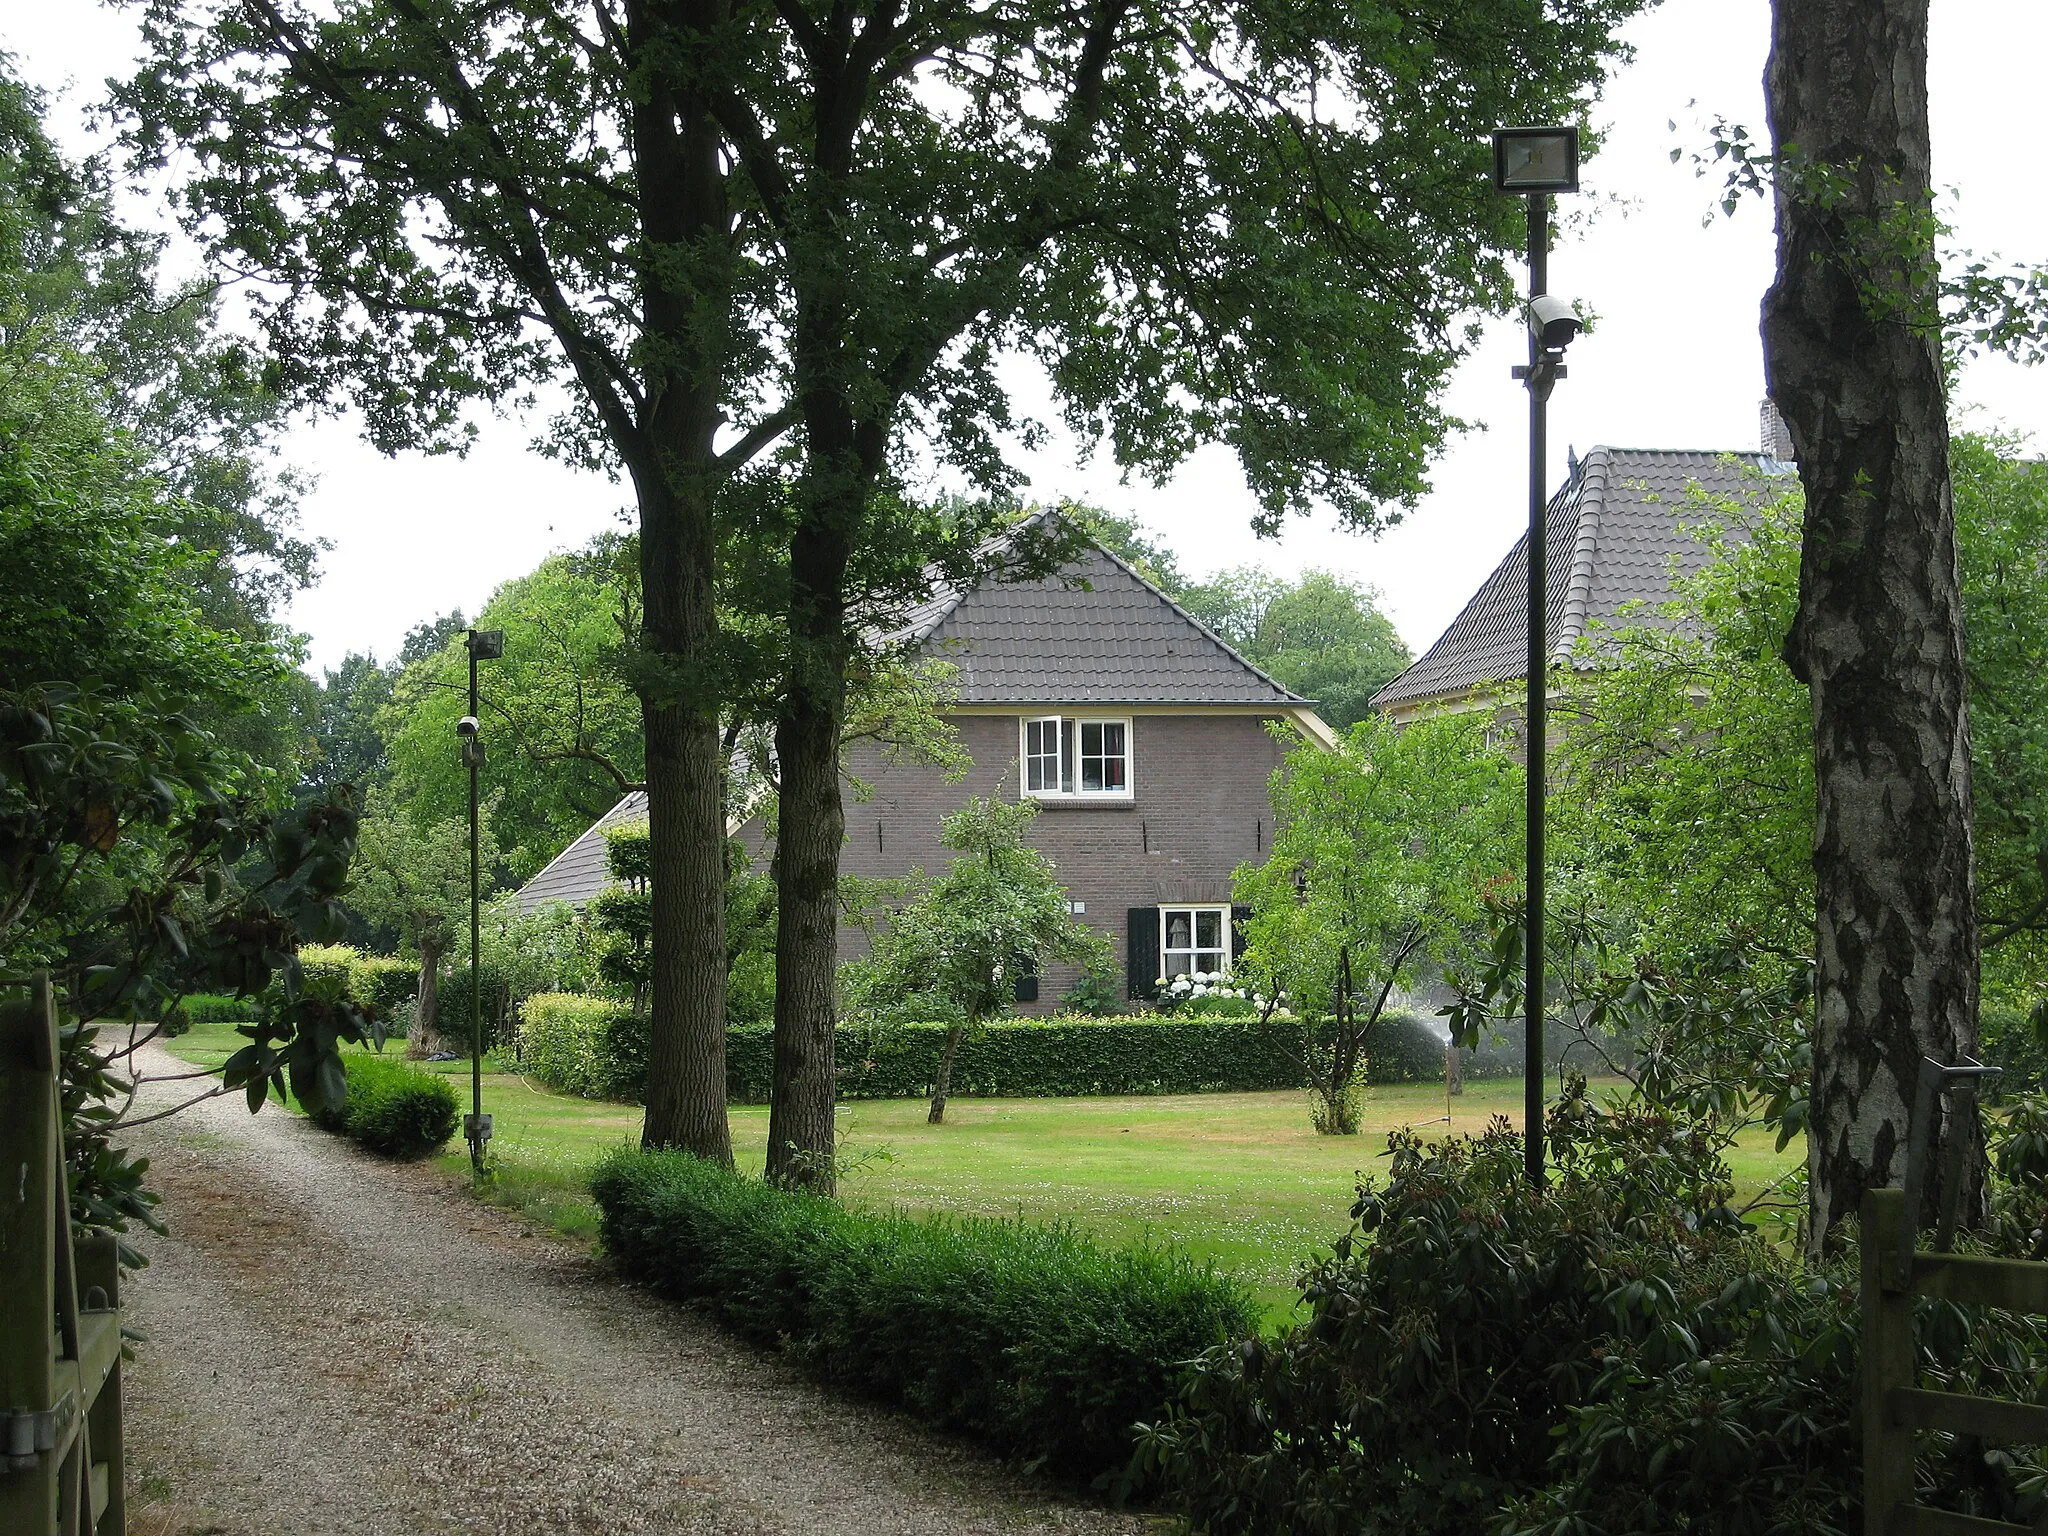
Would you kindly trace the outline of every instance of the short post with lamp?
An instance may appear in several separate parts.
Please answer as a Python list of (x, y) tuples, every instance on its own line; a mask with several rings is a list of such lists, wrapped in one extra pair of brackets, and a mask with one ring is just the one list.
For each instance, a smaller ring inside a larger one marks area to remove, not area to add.
[(1529, 295), (1525, 310), (1529, 334), (1529, 363), (1512, 371), (1527, 386), (1530, 407), (1527, 644), (1527, 666), (1524, 732), (1527, 792), (1526, 814), (1525, 1045), (1525, 1153), (1527, 1179), (1538, 1188), (1545, 1182), (1543, 1034), (1545, 982), (1544, 970), (1545, 816), (1549, 650), (1547, 627), (1547, 401), (1556, 382), (1566, 376), (1562, 355), (1582, 326), (1569, 304), (1548, 294), (1549, 197), (1578, 190), (1578, 136), (1576, 127), (1522, 127), (1497, 130), (1493, 136), (1495, 188), (1527, 196)]
[(457, 724), (462, 760), (468, 771), (468, 795), (470, 886), (470, 981), (469, 990), (472, 1057), (472, 1110), (464, 1119), (464, 1136), (469, 1146), (474, 1174), (481, 1177), (485, 1170), (485, 1148), (492, 1135), (492, 1117), (483, 1112), (481, 1098), (480, 886), (479, 823), (479, 775), (487, 754), (480, 732), (479, 661), (501, 659), (504, 653), (504, 631), (468, 629), (466, 636), (468, 659), (468, 712)]

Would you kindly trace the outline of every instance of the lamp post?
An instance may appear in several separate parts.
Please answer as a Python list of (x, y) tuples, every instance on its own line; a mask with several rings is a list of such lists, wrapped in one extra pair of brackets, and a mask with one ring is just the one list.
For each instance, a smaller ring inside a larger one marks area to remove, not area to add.
[(1552, 194), (1578, 191), (1578, 138), (1574, 127), (1526, 127), (1497, 130), (1493, 136), (1495, 186), (1499, 191), (1527, 196), (1529, 297), (1525, 312), (1529, 330), (1529, 363), (1512, 371), (1528, 390), (1530, 410), (1527, 653), (1524, 735), (1526, 765), (1525, 1098), (1525, 1152), (1527, 1179), (1539, 1188), (1545, 1181), (1543, 1033), (1544, 991), (1544, 836), (1547, 742), (1547, 401), (1557, 380), (1566, 376), (1562, 353), (1580, 328), (1568, 305), (1548, 295), (1549, 200)]
[(485, 760), (485, 748), (480, 736), (478, 662), (503, 658), (505, 634), (500, 630), (480, 631), (471, 627), (465, 636), (468, 655), (468, 712), (457, 725), (462, 759), (468, 770), (469, 856), (470, 868), (470, 989), (472, 1064), (472, 1112), (464, 1119), (464, 1135), (470, 1149), (474, 1174), (483, 1175), (485, 1147), (492, 1134), (492, 1119), (481, 1110), (481, 1083), (479, 772)]

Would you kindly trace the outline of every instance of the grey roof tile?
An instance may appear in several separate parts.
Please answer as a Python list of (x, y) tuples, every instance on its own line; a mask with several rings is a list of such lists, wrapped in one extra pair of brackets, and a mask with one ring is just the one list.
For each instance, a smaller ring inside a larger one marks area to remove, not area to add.
[(1174, 704), (1302, 707), (1311, 702), (1273, 680), (1119, 558), (1092, 544), (1059, 573), (1038, 580), (1012, 583), (988, 582), (967, 591), (950, 587), (910, 612), (890, 638), (960, 667), (959, 701), (964, 704)]
[[(1553, 664), (1566, 663), (1589, 625), (1612, 622), (1630, 602), (1657, 603), (1669, 597), (1672, 569), (1689, 576), (1706, 564), (1706, 551), (1681, 528), (1709, 520), (1713, 514), (1696, 497), (1757, 499), (1777, 491), (1761, 477), (1780, 479), (1794, 472), (1790, 464), (1755, 453), (1595, 448), (1551, 500), (1547, 514), (1547, 637)], [(1375, 696), (1374, 705), (1384, 709), (1458, 695), (1485, 683), (1523, 679), (1527, 670), (1527, 535), (1523, 535), (1433, 646)]]
[(581, 906), (593, 898), (609, 881), (604, 833), (609, 827), (647, 817), (646, 794), (632, 790), (520, 889), (516, 896), (522, 911), (531, 911), (548, 901), (565, 901)]

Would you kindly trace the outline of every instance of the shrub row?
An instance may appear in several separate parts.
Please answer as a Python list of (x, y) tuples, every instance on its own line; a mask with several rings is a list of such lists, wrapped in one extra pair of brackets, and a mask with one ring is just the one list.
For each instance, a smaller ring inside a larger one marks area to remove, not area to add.
[(325, 1130), (352, 1138), (373, 1151), (406, 1161), (433, 1154), (453, 1135), (459, 1119), (458, 1097), (448, 1078), (392, 1057), (351, 1052), (344, 1055), (348, 1088), (345, 1104), (313, 1112), (312, 1119)]
[(204, 1023), (235, 1023), (252, 1021), (258, 1016), (259, 1004), (254, 998), (238, 998), (223, 994), (194, 993), (183, 998), (173, 1013), (181, 1017), (184, 1025)]
[(1068, 1478), (1111, 1477), (1130, 1463), (1134, 1424), (1164, 1413), (1182, 1362), (1253, 1328), (1256, 1314), (1242, 1285), (1176, 1252), (1152, 1247), (1105, 1248), (1069, 1228), (984, 1219), (917, 1218), (852, 1210), (826, 1198), (778, 1190), (688, 1154), (621, 1149), (600, 1165), (591, 1179), (606, 1247), (622, 1269), (675, 1297), (708, 1297), (724, 1320), (755, 1341), (783, 1345), (837, 1384), (901, 1405), (938, 1426), (985, 1439), (1006, 1455)]
[[(1001, 1021), (962, 1041), (954, 1067), (953, 1092), (968, 1096), (1040, 1097), (1280, 1090), (1303, 1086), (1301, 1026), (1297, 1023), (1149, 1016)], [(646, 1024), (619, 1001), (574, 994), (541, 994), (523, 1004), (519, 1034), (522, 1069), (555, 1089), (587, 1097), (638, 1100), (644, 1088)], [(907, 1024), (878, 1029), (841, 1025), (836, 1044), (842, 1098), (896, 1098), (929, 1094), (947, 1030), (941, 1024)], [(1440, 1081), (1445, 1070), (1444, 1044), (1421, 1019), (1401, 1013), (1385, 1019), (1369, 1044), (1369, 1079), (1379, 1084)], [(728, 1098), (735, 1103), (767, 1102), (772, 1078), (772, 1026), (743, 1024), (726, 1031)], [(1461, 1066), (1468, 1080), (1521, 1075), (1521, 1027), (1517, 1023), (1482, 1050), (1465, 1052)], [(1567, 1032), (1553, 1029), (1545, 1055), (1553, 1065), (1574, 1040)]]

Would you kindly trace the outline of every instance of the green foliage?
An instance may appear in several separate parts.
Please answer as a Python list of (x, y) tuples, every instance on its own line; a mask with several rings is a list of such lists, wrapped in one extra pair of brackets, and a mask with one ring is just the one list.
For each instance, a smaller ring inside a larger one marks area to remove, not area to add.
[(1213, 1350), (1198, 1363), (1171, 1415), (1145, 1431), (1144, 1458), (1162, 1472), (1196, 1531), (1332, 1536), (1339, 1532), (1464, 1533), (1483, 1528), (1505, 1502), (1543, 1482), (1556, 1440), (1600, 1376), (1605, 1340), (1672, 1335), (1743, 1270), (1775, 1271), (1770, 1252), (1726, 1212), (1727, 1174), (1711, 1147), (1661, 1115), (1596, 1110), (1579, 1085), (1554, 1107), (1549, 1131), (1559, 1170), (1549, 1193), (1533, 1193), (1523, 1178), (1521, 1140), (1498, 1121), (1484, 1136), (1425, 1143), (1412, 1130), (1392, 1133), (1386, 1185), (1361, 1184), (1354, 1229), (1302, 1276), (1308, 1320), (1274, 1338)]
[[(389, 925), (401, 934), (404, 945), (420, 956), (424, 966), (437, 967), (448, 954), (467, 951), (470, 887), (470, 855), (467, 824), (448, 820), (422, 827), (392, 805), (387, 797), (374, 799), (363, 823), (356, 875), (349, 892), (350, 905), (373, 923)], [(420, 1044), (431, 1047), (443, 1028), (438, 996), (434, 1015), (415, 1019)], [(479, 849), (482, 866), (487, 871), (496, 857), (488, 819), (479, 822)], [(450, 1026), (458, 1039), (467, 1031), (466, 1009)]]
[(519, 1011), (518, 1040), (521, 1071), (554, 1089), (583, 1097), (638, 1102), (644, 1097), (648, 1027), (645, 1017), (613, 999), (544, 992), (526, 999)]
[(841, 968), (848, 1014), (873, 1021), (893, 1018), (946, 1019), (973, 1028), (1008, 1012), (1017, 975), (1035, 973), (1056, 958), (1101, 966), (1106, 942), (1069, 914), (1067, 897), (1050, 861), (1024, 841), (1040, 807), (1033, 799), (1015, 803), (976, 795), (944, 821), (942, 845), (961, 853), (942, 879), (928, 883), (914, 871), (911, 900), (893, 912), (866, 955)]
[[(466, 958), (457, 960), (440, 979), (435, 1028), (443, 1048), (463, 1055), (472, 1050), (473, 1026), (470, 996), (471, 971)], [(482, 1049), (489, 1051), (511, 1043), (514, 1002), (509, 976), (494, 962), (485, 959), (478, 971), (478, 989), (482, 1004), (479, 1018)]]
[(358, 951), (346, 945), (305, 945), (299, 949), (299, 959), (303, 975), (308, 983), (331, 985), (342, 995), (353, 997), (353, 974), (363, 957)]
[[(530, 573), (501, 585), (474, 619), (475, 627), (506, 632), (504, 658), (481, 664), (482, 720), (488, 754), (480, 777), (496, 847), (515, 885), (529, 878), (618, 801), (624, 784), (644, 779), (641, 706), (624, 676), (622, 655), (639, 641), (638, 559), (630, 540), (606, 533), (579, 552), (552, 556)], [(468, 772), (455, 748), (455, 724), (467, 711), (468, 654), (459, 630), (437, 649), (406, 666), (392, 684), (391, 701), (379, 717), (395, 792), (412, 822), (421, 827), (467, 818)]]
[(239, 1023), (251, 1021), (256, 1015), (258, 1004), (252, 999), (214, 993), (195, 993), (184, 996), (176, 1006), (189, 1024), (210, 1023)]
[(454, 1134), (460, 1116), (456, 1090), (444, 1075), (417, 1068), (401, 1060), (352, 1052), (346, 1056), (346, 1097), (343, 1103), (324, 1105), (311, 1113), (315, 1122), (331, 1132), (348, 1136), (376, 1153), (403, 1160), (414, 1160), (433, 1154)]
[(1423, 966), (1443, 966), (1459, 953), (1482, 914), (1487, 890), (1511, 877), (1520, 797), (1519, 769), (1487, 739), (1484, 719), (1454, 714), (1397, 729), (1381, 716), (1360, 721), (1333, 751), (1297, 745), (1273, 777), (1276, 830), (1269, 860), (1237, 871), (1237, 895), (1253, 907), (1233, 979), (1269, 1002), (1283, 996), (1304, 1019), (1330, 1026), (1306, 1061), (1320, 1102), (1318, 1127), (1345, 1134), (1356, 1129), (1356, 1096), (1367, 1067), (1366, 1040), (1395, 990), (1415, 985)]
[(775, 1189), (685, 1153), (618, 1150), (591, 1178), (606, 1247), (625, 1272), (677, 1297), (708, 1297), (719, 1316), (754, 1341), (782, 1347), (834, 1382), (900, 1405), (941, 1428), (987, 1440), (1004, 1454), (1064, 1478), (1109, 1477), (1129, 1461), (1132, 1424), (1161, 1410), (1182, 1360), (1253, 1325), (1255, 1314), (1243, 1287), (1167, 1248), (1104, 1249), (1071, 1228), (982, 1219), (915, 1218), (853, 1210), (818, 1196)]
[(360, 955), (350, 964), (348, 975), (348, 992), (354, 1001), (381, 1019), (388, 1019), (404, 1004), (416, 996), (418, 984), (418, 967), (400, 956)]
[[(1572, 882), (1614, 928), (1618, 947), (1669, 972), (1687, 971), (1738, 948), (1763, 968), (1751, 978), (1759, 986), (1779, 985), (1812, 954), (1814, 799), (1809, 696), (1782, 659), (1783, 645), (1796, 609), (1804, 512), (1797, 483), (1760, 482), (1753, 495), (1716, 498), (1691, 490), (1688, 527), (1708, 558), (1698, 575), (1674, 581), (1672, 599), (1588, 634), (1580, 646), (1587, 667), (1561, 675), (1554, 824)], [(1951, 439), (1957, 535), (1970, 679), (1979, 894), (1987, 997), (2002, 1004), (2029, 1001), (2048, 975), (2048, 833), (2048, 597), (2048, 479), (2019, 457), (2016, 443), (1958, 433)]]
[(153, 1031), (101, 1031), (100, 1024), (175, 1019), (177, 997), (190, 986), (256, 996), (277, 979), (280, 995), (225, 1073), (255, 1109), (272, 1090), (315, 1104), (340, 1085), (339, 1043), (375, 1037), (375, 1025), (333, 990), (305, 983), (295, 952), (301, 943), (335, 938), (358, 826), (347, 796), (280, 812), (278, 779), (250, 753), (227, 744), (215, 728), (260, 706), (285, 663), (273, 646), (212, 625), (200, 610), (187, 575), (201, 553), (164, 537), (175, 512), (135, 442), (111, 423), (87, 363), (0, 298), (0, 519), (0, 949), (11, 971), (51, 968), (68, 1018), (61, 1064), (74, 1221), (122, 1232), (131, 1221), (153, 1222), (141, 1167), (110, 1143), (134, 1098), (125, 1060)]
[(1955, 434), (1950, 449), (1970, 689), (1970, 719), (1976, 867), (1987, 994), (2007, 1003), (2048, 995), (2048, 553), (2048, 472), (2015, 440)]
[[(611, 881), (590, 903), (588, 924), (591, 977), (632, 1002), (634, 1010), (645, 1014), (652, 977), (651, 926), (652, 922), (651, 857), (647, 822), (621, 823), (605, 830), (606, 859)], [(775, 980), (776, 893), (773, 878), (755, 872), (745, 847), (736, 839), (728, 841), (726, 890), (727, 1018), (732, 1023), (762, 1022), (773, 1018)], [(576, 990), (578, 985), (565, 971), (558, 990)]]
[(1340, 732), (1367, 716), (1373, 695), (1412, 661), (1411, 655), (1389, 619), (1378, 608), (1378, 593), (1325, 571), (1309, 570), (1291, 583), (1258, 567), (1239, 567), (1188, 589), (1180, 596), (1182, 604), (1283, 685), (1317, 702), (1319, 714)]

